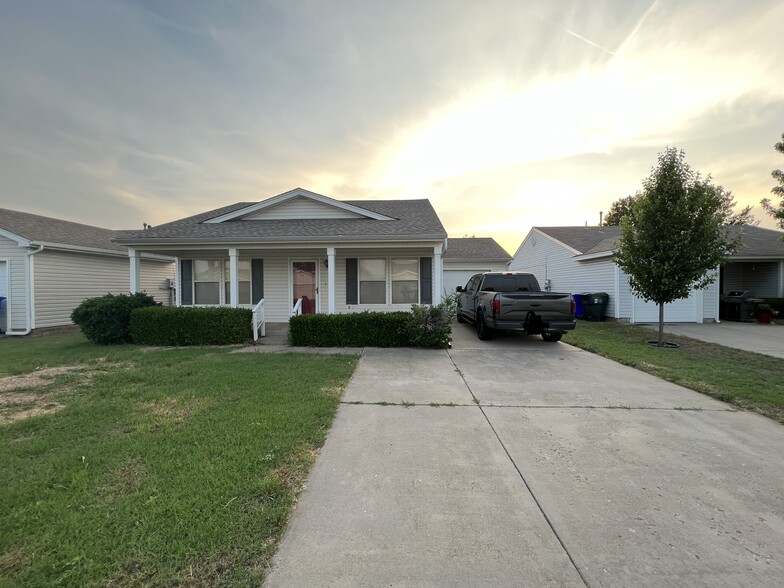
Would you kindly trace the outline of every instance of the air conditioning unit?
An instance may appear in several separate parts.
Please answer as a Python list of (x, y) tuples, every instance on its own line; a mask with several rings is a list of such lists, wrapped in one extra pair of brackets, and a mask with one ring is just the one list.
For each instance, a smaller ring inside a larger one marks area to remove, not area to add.
[(167, 289), (175, 289), (176, 287), (175, 280), (170, 278), (166, 278), (164, 284), (164, 288)]
[(544, 290), (547, 291), (551, 291), (551, 280), (549, 279), (545, 279), (544, 282)]

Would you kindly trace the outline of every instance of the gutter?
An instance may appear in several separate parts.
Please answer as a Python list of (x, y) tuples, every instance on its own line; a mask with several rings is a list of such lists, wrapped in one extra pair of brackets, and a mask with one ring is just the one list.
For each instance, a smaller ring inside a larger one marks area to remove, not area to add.
[[(32, 286), (33, 284), (31, 268), (32, 256), (41, 252), (44, 250), (44, 245), (42, 244), (35, 249), (27, 251), (27, 255), (25, 260), (26, 280), (25, 287), (28, 298), (26, 322), (26, 329), (22, 331), (12, 331), (8, 328), (5, 334), (8, 336), (24, 336), (29, 334), (32, 330), (33, 302), (34, 304)], [(10, 324), (10, 312), (6, 318)]]

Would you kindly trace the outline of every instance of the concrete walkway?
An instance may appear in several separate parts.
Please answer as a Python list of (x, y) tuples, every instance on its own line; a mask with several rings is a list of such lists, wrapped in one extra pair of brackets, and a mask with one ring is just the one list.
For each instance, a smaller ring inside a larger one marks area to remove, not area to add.
[(545, 343), (538, 337), (503, 336), (492, 342), (478, 342), (469, 326), (457, 325), (452, 351), (366, 349), (274, 560), (266, 586), (774, 586), (784, 578), (784, 427), (763, 417), (731, 410), (728, 405), (561, 343)]
[[(708, 323), (698, 324), (692, 323), (664, 324), (665, 332), (738, 349), (749, 351), (784, 359), (784, 324), (766, 325), (755, 323), (748, 323), (724, 321), (720, 323)], [(658, 330), (658, 325), (646, 325), (653, 329)]]

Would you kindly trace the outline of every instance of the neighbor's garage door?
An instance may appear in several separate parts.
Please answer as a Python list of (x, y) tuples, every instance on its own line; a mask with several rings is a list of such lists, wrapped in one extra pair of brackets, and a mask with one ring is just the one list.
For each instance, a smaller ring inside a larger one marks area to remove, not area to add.
[[(677, 300), (672, 303), (664, 305), (664, 318), (665, 322), (677, 323), (692, 322), (697, 322), (697, 311), (698, 295), (696, 291), (692, 291), (691, 295), (687, 298)], [(649, 323), (658, 322), (659, 318), (658, 313), (658, 306), (652, 302), (645, 302), (638, 298), (634, 298), (634, 307), (633, 320), (637, 323)]]
[(446, 293), (454, 293), (457, 286), (465, 286), (470, 278), (475, 274), (491, 270), (485, 269), (476, 269), (472, 270), (443, 270), (443, 288)]

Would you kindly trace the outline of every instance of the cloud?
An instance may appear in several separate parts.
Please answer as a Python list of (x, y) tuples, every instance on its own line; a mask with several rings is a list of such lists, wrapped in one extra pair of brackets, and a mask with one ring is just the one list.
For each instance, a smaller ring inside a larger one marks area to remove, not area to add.
[(731, 4), (691, 2), (556, 2), (437, 0), (430, 2), (332, 2), (176, 3), (75, 0), (66, 4), (15, 3), (5, 10), (0, 27), (0, 168), (5, 206), (115, 227), (162, 222), (236, 201), (262, 199), (298, 185), (341, 198), (430, 197), (451, 232), (510, 235), (528, 224), (583, 223), (639, 183), (666, 144), (684, 145), (694, 166), (711, 172), (738, 195), (757, 173), (766, 182), (771, 164), (781, 166), (770, 146), (778, 137), (784, 99), (778, 71), (784, 57), (776, 26), (784, 15), (780, 2), (758, 2), (739, 9)]

